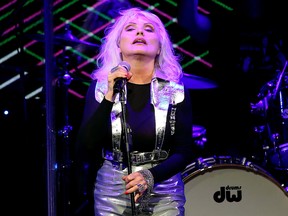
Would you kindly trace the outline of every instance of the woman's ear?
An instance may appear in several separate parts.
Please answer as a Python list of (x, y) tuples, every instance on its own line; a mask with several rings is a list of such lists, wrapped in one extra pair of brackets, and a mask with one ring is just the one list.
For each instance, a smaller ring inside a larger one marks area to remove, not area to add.
[(159, 44), (159, 49), (158, 47), (157, 55), (160, 55), (161, 51), (161, 44)]

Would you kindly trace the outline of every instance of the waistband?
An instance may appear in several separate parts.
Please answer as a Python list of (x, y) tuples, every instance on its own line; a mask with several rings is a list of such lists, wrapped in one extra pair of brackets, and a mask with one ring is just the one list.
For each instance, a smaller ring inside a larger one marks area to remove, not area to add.
[[(156, 163), (162, 160), (164, 160), (168, 157), (168, 153), (164, 150), (161, 150), (157, 151), (155, 150), (151, 152), (142, 152), (134, 151), (130, 153), (131, 164), (135, 166), (148, 163)], [(102, 153), (102, 157), (107, 160), (113, 161), (121, 163), (123, 162), (123, 153), (120, 151), (116, 151), (112, 152), (108, 150), (103, 150)]]

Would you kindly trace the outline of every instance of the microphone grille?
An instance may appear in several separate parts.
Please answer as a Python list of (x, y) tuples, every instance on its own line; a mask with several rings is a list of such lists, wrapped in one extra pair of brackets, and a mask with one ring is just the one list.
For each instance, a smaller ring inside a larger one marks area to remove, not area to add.
[(129, 63), (125, 61), (123, 61), (119, 63), (119, 67), (120, 66), (124, 67), (127, 71), (127, 72), (130, 71), (131, 67)]

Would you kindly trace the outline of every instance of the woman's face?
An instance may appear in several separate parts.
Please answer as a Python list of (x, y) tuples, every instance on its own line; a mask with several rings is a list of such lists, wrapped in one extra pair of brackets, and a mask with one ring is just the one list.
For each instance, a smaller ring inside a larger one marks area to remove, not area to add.
[(119, 48), (123, 58), (124, 59), (127, 57), (134, 55), (142, 55), (148, 57), (155, 58), (160, 52), (160, 43), (158, 34), (156, 32), (155, 26), (144, 17), (139, 16), (134, 19), (128, 22), (124, 27), (120, 36)]

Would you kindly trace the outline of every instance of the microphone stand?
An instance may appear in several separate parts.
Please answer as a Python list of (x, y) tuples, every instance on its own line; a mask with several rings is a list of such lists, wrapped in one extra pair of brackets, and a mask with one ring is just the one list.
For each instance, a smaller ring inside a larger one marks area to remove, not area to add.
[[(130, 145), (132, 144), (131, 135), (131, 130), (128, 126), (127, 128), (127, 123), (125, 113), (126, 115), (125, 98), (125, 87), (121, 88), (119, 93), (121, 106), (122, 108), (121, 120), (122, 126), (123, 141), (125, 142), (126, 151), (127, 155), (127, 164), (128, 174), (131, 174), (132, 172), (132, 167), (130, 155)], [(131, 206), (132, 214), (133, 216), (136, 215), (136, 210), (135, 199), (134, 201), (135, 194), (133, 193), (130, 194), (131, 200)]]

